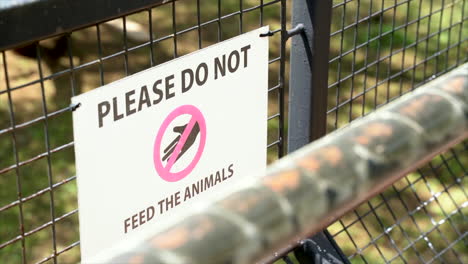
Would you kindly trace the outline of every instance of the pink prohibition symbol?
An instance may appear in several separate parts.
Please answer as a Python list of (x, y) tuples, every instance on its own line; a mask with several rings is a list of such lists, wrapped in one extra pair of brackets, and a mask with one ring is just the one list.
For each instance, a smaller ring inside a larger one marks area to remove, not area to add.
[[(199, 109), (192, 105), (184, 105), (173, 110), (163, 122), (157, 134), (154, 145), (153, 158), (155, 168), (160, 177), (166, 181), (171, 182), (175, 182), (184, 178), (189, 174), (190, 174), (197, 164), (200, 159), (204, 149), (206, 141), (206, 124), (203, 116)], [(167, 129), (173, 120), (182, 115), (190, 115), (191, 118), (181, 135), (179, 140), (174, 149), (165, 166), (163, 166), (160, 152), (163, 135), (166, 133), (172, 133)], [(191, 131), (197, 122), (200, 130), (200, 140), (198, 149), (193, 159), (187, 167), (179, 172), (174, 173), (170, 171), (177, 159), (183, 147), (187, 140)]]

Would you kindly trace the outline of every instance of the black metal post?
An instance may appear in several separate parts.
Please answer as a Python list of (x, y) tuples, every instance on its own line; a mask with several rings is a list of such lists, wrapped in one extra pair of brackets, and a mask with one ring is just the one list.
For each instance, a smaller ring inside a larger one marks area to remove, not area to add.
[[(292, 26), (302, 23), (305, 27), (301, 34), (292, 38), (290, 63), (289, 119), (288, 126), (288, 152), (294, 151), (316, 139), (326, 135), (327, 92), (328, 86), (328, 61), (332, 4), (332, 0), (293, 0)], [(300, 263), (314, 263), (328, 261), (333, 264), (338, 260), (345, 263), (349, 262), (330, 234), (324, 229), (294, 251)]]
[(296, 0), (293, 2), (292, 27), (300, 23), (304, 24), (305, 30), (298, 36), (293, 37), (291, 45), (290, 70), (289, 113), (288, 146), (289, 153), (326, 134), (327, 87), (328, 73), (328, 62), (329, 46), (332, 0), (323, 1), (313, 0)]

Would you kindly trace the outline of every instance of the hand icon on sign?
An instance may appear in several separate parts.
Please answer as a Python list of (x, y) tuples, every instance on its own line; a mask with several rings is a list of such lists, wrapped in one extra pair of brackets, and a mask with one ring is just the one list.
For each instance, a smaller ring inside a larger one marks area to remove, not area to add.
[[(200, 159), (204, 149), (206, 141), (206, 123), (203, 115), (198, 108), (192, 105), (182, 105), (173, 110), (166, 118), (161, 125), (156, 136), (153, 151), (153, 160), (156, 171), (163, 180), (170, 182), (176, 182), (188, 176), (196, 166)], [(179, 125), (173, 121), (180, 116), (186, 116), (190, 116), (189, 121), (184, 125)], [(184, 156), (184, 162), (181, 162), (175, 171), (171, 171), (174, 165), (181, 156)], [(163, 147), (163, 138), (168, 139)], [(170, 135), (174, 133), (176, 135)]]
[[(166, 161), (167, 160), (171, 157), (177, 145), (178, 145), (182, 135), (185, 131), (187, 127), (187, 123), (186, 125), (178, 126), (174, 127), (173, 130), (174, 132), (179, 134), (164, 150), (164, 155), (162, 159), (162, 161)], [(180, 153), (174, 155), (178, 155), (176, 159), (176, 161), (193, 145), (197, 137), (200, 132), (200, 128), (198, 122), (195, 122), (191, 131), (190, 132), (188, 137), (181, 149)]]

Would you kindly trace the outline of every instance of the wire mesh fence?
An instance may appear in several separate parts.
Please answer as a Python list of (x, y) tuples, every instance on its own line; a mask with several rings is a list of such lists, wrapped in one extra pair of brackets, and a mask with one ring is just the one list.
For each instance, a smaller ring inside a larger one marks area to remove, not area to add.
[(358, 208), (337, 223), (330, 227), (333, 235), (349, 258), (355, 263), (465, 263), (467, 259), (466, 252), (466, 209), (467, 205), (466, 184), (466, 164), (461, 163), (459, 157), (466, 157), (466, 143), (439, 157), (423, 168), (399, 181), (386, 191)]
[[(0, 263), (75, 263), (79, 261), (78, 217), (70, 101), (71, 97), (180, 56), (267, 24), (274, 33), (289, 29), (289, 0), (241, 0), (235, 1), (207, 0), (182, 0), (155, 4), (137, 12), (107, 21), (111, 17), (104, 17), (93, 25), (30, 44), (1, 51), (0, 64), (0, 183), (3, 188), (0, 192)], [(370, 112), (433, 78), (452, 69), (468, 60), (468, 31), (467, 27), (468, 7), (464, 0), (434, 0), (374, 1), (338, 0), (333, 2), (330, 50), (327, 124), (329, 132), (344, 126), (353, 120)], [(464, 248), (467, 244), (466, 207), (467, 144), (464, 143), (436, 159), (425, 167), (396, 183), (390, 189), (361, 206), (330, 227), (330, 231), (351, 261), (356, 263), (401, 262), (438, 262), (455, 263), (468, 261)], [(288, 67), (286, 38), (284, 34), (274, 34), (270, 39), (268, 142), (268, 158), (271, 162), (285, 153), (286, 136)]]
[[(405, 93), (467, 61), (468, 39), (466, 1), (334, 1), (333, 11), (329, 69), (328, 130), (332, 131), (347, 124), (356, 118), (367, 114)], [(465, 142), (394, 184), (391, 188), (362, 205), (331, 226), (329, 230), (352, 263), (464, 263), (468, 261), (466, 252), (467, 240), (467, 194), (467, 151)]]
[[(150, 7), (139, 12), (70, 32), (54, 38), (48, 38), (32, 44), (3, 51), (0, 60), (2, 67), (0, 75), (0, 182), (3, 188), (0, 194), (0, 263), (75, 263), (79, 261), (79, 243), (78, 220), (70, 101), (71, 97), (164, 62), (267, 24), (275, 33), (286, 27), (286, 1), (192, 1), (173, 1)], [(270, 161), (283, 154), (284, 142), (283, 132), (285, 101), (285, 46), (281, 34), (271, 37), (269, 85), (268, 150)]]

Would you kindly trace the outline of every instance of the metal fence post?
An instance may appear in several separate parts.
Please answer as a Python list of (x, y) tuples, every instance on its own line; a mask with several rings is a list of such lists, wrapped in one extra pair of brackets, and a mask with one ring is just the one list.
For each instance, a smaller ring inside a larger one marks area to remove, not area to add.
[(327, 89), (329, 44), (332, 0), (323, 1), (313, 0), (295, 0), (293, 2), (292, 27), (299, 23), (304, 24), (305, 29), (300, 36), (292, 37), (290, 61), (291, 62), (290, 71), (289, 110), (288, 143), (288, 152), (291, 152), (320, 137), (326, 134)]
[[(300, 34), (292, 39), (290, 61), (289, 119), (288, 124), (288, 152), (291, 152), (326, 134), (327, 93), (328, 85), (328, 60), (329, 53), (332, 0), (321, 1), (317, 0), (293, 0), (292, 26), (302, 23), (306, 29)], [(330, 234), (325, 230), (312, 237), (294, 251), (300, 263), (320, 263), (327, 261), (334, 263), (338, 260), (345, 263), (349, 263), (347, 259)]]

